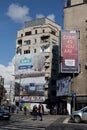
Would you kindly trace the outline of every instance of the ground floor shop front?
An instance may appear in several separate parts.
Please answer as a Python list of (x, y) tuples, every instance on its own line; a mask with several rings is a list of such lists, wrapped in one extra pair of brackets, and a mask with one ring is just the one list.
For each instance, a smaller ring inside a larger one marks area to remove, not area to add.
[(66, 96), (56, 97), (56, 99), (52, 100), (51, 99), (49, 104), (51, 104), (50, 109), (54, 109), (56, 106), (57, 112), (57, 114), (64, 114), (62, 115), (66, 114), (70, 115), (72, 112), (73, 111), (78, 110), (86, 106), (87, 106), (87, 95), (82, 95), (84, 96), (80, 95), (78, 96)]

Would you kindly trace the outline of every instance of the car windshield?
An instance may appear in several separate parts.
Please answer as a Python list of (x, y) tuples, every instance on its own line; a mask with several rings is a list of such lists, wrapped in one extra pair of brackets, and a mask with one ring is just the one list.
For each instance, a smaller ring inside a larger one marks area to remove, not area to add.
[(87, 107), (85, 107), (80, 110), (83, 111), (87, 110)]

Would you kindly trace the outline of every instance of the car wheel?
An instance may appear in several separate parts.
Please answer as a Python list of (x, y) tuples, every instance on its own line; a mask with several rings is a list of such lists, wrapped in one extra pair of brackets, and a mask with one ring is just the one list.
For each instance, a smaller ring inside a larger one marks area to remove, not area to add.
[(74, 122), (76, 123), (80, 123), (81, 122), (81, 118), (78, 116), (74, 116)]

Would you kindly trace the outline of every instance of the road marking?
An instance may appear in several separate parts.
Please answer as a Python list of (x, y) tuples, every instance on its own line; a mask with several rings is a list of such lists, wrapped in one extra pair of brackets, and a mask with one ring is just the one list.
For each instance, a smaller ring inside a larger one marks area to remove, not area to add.
[(68, 122), (70, 118), (71, 117), (67, 117), (63, 122), (64, 123), (68, 123)]

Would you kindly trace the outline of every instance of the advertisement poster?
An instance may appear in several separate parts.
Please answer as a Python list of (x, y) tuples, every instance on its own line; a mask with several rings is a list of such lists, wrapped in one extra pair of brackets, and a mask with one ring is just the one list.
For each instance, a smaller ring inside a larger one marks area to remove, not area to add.
[(16, 96), (20, 95), (20, 99), (26, 96), (35, 96), (39, 95), (42, 96), (44, 95), (44, 91), (45, 77), (45, 72), (44, 74), (45, 70), (44, 69), (45, 57), (43, 53), (39, 53), (35, 54), (32, 54), (16, 55), (15, 60), (15, 84), (16, 82), (15, 87), (15, 96)]
[(69, 94), (70, 92), (70, 88), (71, 84), (70, 77), (67, 77), (59, 80), (57, 80), (56, 85), (56, 96), (64, 96)]
[(45, 57), (43, 53), (37, 53), (39, 54), (34, 54), (30, 55), (32, 54), (17, 55), (16, 54), (15, 61), (15, 78), (20, 78), (20, 77), (24, 78), (29, 77), (37, 77), (45, 75), (44, 74), (44, 67)]
[(70, 73), (78, 72), (78, 63), (79, 65), (78, 60), (78, 36), (76, 31), (61, 31), (61, 59), (62, 57), (61, 64), (61, 72)]
[(42, 77), (37, 77), (23, 78), (22, 78), (19, 83), (19, 79), (15, 79), (15, 96), (20, 95), (22, 97), (29, 95), (44, 95), (44, 90), (45, 92), (44, 88), (45, 84), (45, 77), (43, 76), (44, 77), (40, 76)]

